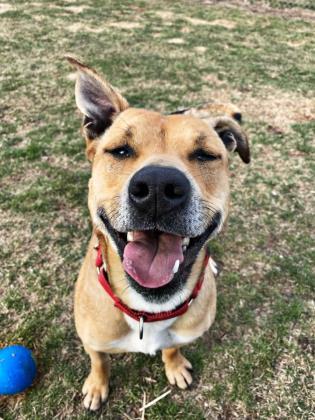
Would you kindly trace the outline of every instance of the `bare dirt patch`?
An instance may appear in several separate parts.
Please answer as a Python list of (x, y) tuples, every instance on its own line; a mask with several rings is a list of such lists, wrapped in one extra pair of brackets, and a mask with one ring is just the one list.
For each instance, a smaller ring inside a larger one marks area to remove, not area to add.
[(169, 20), (173, 19), (174, 15), (174, 13), (169, 11), (158, 11), (157, 10), (156, 15), (159, 17), (164, 20)]
[(140, 23), (136, 22), (130, 22), (123, 21), (119, 22), (112, 22), (107, 24), (107, 26), (112, 27), (124, 29), (134, 29), (141, 28), (142, 26)]
[(236, 24), (237, 23), (231, 20), (222, 19), (218, 19), (211, 21), (207, 21), (207, 20), (185, 17), (185, 20), (189, 23), (193, 25), (197, 25), (197, 26), (201, 25), (214, 26), (221, 26), (227, 29), (231, 29), (235, 28)]
[(206, 52), (207, 48), (203, 46), (196, 46), (194, 49), (195, 51), (199, 53), (203, 53)]
[(203, 80), (212, 85), (217, 86), (221, 86), (225, 84), (222, 80), (221, 80), (214, 74), (208, 74), (204, 76), (203, 75)]
[(122, 21), (124, 22), (110, 22), (105, 25), (107, 26), (96, 27), (92, 27), (81, 22), (76, 22), (70, 25), (67, 25), (65, 28), (71, 32), (83, 32), (100, 33), (105, 31), (110, 27), (129, 30), (141, 28), (143, 26), (138, 22), (128, 22)]
[[(79, 14), (86, 10), (87, 9), (89, 9), (89, 6), (85, 5), (75, 6), (65, 6), (65, 7), (54, 4), (48, 4), (44, 6), (50, 9), (57, 9), (61, 11), (68, 11), (74, 14)], [(36, 7), (40, 8), (43, 7), (43, 4), (39, 2), (33, 2), (29, 4), (32, 7)]]
[[(254, 13), (282, 17), (280, 18), (294, 19), (315, 20), (315, 11), (294, 7), (296, 8), (274, 8), (269, 6), (265, 4), (252, 4), (248, 1), (240, 0), (233, 0), (231, 1), (220, 1), (220, 5), (223, 7), (227, 7), (240, 9), (247, 10)], [(204, 0), (203, 3), (207, 5), (216, 5), (219, 3), (215, 0)]]
[(30, 185), (35, 182), (43, 175), (42, 171), (36, 168), (26, 168), (23, 172), (15, 175), (11, 175), (6, 177), (3, 177), (0, 182), (0, 188), (10, 188), (14, 183), (14, 193), (17, 194), (22, 193), (28, 189), (29, 189)]
[(7, 3), (0, 3), (0, 14), (6, 13), (7, 12), (11, 10), (13, 10), (13, 6)]
[[(310, 379), (312, 375), (309, 363), (304, 354), (293, 353), (292, 351), (285, 350), (277, 363), (274, 376), (268, 381), (262, 390), (261, 386), (257, 393), (258, 397), (262, 397), (258, 403), (258, 407), (267, 409), (269, 407), (262, 407), (265, 405), (277, 407), (279, 417), (284, 418), (292, 418), (290, 414), (292, 407), (292, 393), (293, 375), (296, 378), (300, 388), (304, 389), (306, 402), (311, 405), (310, 396), (311, 398)], [(300, 418), (304, 417), (302, 414)]]
[(177, 18), (181, 18), (183, 19), (191, 25), (196, 26), (221, 26), (226, 28), (227, 29), (232, 29), (236, 26), (236, 22), (235, 22), (231, 20), (223, 19), (207, 20), (198, 18), (194, 18), (180, 14), (181, 13), (175, 15), (173, 12), (163, 11), (157, 11), (156, 14), (159, 17), (163, 20), (165, 25), (169, 25), (177, 16)]
[(69, 11), (75, 14), (79, 14), (83, 12), (85, 10), (89, 8), (88, 6), (82, 5), (80, 6), (67, 6), (65, 10)]
[(299, 123), (315, 119), (315, 105), (314, 101), (301, 95), (292, 93), (280, 92), (277, 90), (269, 92), (265, 90), (265, 94), (261, 98), (248, 96), (244, 101), (244, 106), (250, 117), (259, 121), (266, 121), (273, 126), (287, 132), (290, 128), (290, 124)]
[(301, 40), (299, 41), (288, 41), (287, 44), (288, 45), (291, 47), (296, 48), (298, 48), (305, 45), (306, 43), (307, 45), (307, 40)]
[(79, 32), (102, 33), (106, 30), (106, 28), (100, 27), (91, 27), (87, 25), (80, 22), (77, 22), (70, 25), (65, 26), (65, 30), (66, 29), (69, 31), (74, 33)]
[(206, 20), (202, 19), (192, 18), (189, 17), (185, 17), (185, 20), (189, 23), (193, 25), (199, 26), (202, 25), (209, 25), (210, 22)]
[(183, 44), (186, 42), (181, 38), (172, 38), (166, 41), (169, 43), (172, 44)]
[[(281, 130), (278, 132), (289, 132), (292, 124), (310, 121), (315, 119), (315, 101), (298, 93), (290, 92), (286, 92), (276, 88), (266, 87), (260, 91), (256, 91), (254, 96), (252, 92), (237, 92), (226, 88), (224, 82), (220, 81), (215, 75), (209, 75), (204, 78), (208, 86), (203, 89), (204, 93), (202, 97), (211, 99), (221, 102), (231, 102), (237, 104), (244, 113), (247, 118), (257, 121), (267, 123), (276, 130)], [(197, 97), (195, 102), (198, 102)]]

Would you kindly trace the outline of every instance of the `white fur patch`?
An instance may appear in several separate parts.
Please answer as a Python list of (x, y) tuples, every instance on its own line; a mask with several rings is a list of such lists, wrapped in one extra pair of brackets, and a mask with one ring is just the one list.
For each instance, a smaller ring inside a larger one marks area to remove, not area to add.
[(198, 337), (184, 337), (173, 333), (170, 328), (177, 318), (149, 323), (144, 323), (143, 336), (142, 340), (140, 340), (139, 333), (139, 323), (126, 315), (125, 316), (126, 321), (132, 330), (129, 333), (120, 339), (110, 343), (109, 347), (124, 350), (130, 352), (138, 352), (153, 355), (159, 350), (181, 344), (185, 344), (191, 342)]
[(157, 313), (172, 310), (177, 307), (185, 301), (189, 297), (191, 292), (186, 288), (178, 291), (164, 303), (154, 303), (147, 300), (139, 293), (134, 290), (131, 286), (128, 291), (130, 306), (134, 309), (139, 311), (143, 311), (151, 313)]

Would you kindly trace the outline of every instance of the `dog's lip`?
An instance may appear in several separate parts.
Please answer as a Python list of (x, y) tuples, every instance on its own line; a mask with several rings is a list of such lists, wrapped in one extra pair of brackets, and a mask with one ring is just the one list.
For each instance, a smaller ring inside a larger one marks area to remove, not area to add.
[[(128, 242), (128, 233), (132, 234), (133, 230), (128, 230), (122, 231), (115, 229), (107, 217), (105, 212), (103, 208), (98, 208), (97, 214), (100, 219), (107, 230), (110, 236), (113, 237), (113, 232), (116, 238), (112, 239), (119, 239), (120, 243), (118, 247), (118, 251), (122, 257), (124, 248)], [(221, 223), (222, 219), (222, 213), (218, 210), (213, 217), (209, 225), (201, 234), (194, 236), (190, 236), (190, 237), (179, 234), (177, 235), (182, 237), (183, 241), (184, 252), (196, 245), (197, 242), (202, 239), (207, 232), (209, 232), (209, 237), (218, 228)], [(139, 231), (154, 231), (164, 233), (175, 234), (176, 236), (177, 233), (171, 230), (148, 229), (144, 227), (143, 229), (136, 228)]]
[[(133, 234), (134, 230), (127, 230), (123, 231), (117, 230), (113, 227), (111, 223), (107, 217), (104, 210), (100, 208), (97, 213), (98, 217), (99, 217), (106, 228), (109, 234), (113, 239), (118, 249), (118, 252), (121, 258), (123, 257), (124, 249), (128, 242), (128, 234), (130, 239)], [(203, 236), (204, 232), (202, 234), (194, 237), (183, 236), (179, 234), (177, 235), (182, 237), (182, 249), (184, 256), (185, 256), (189, 249)], [(154, 229), (149, 229), (143, 228), (145, 229), (137, 229), (137, 231), (153, 231), (157, 233), (163, 233), (176, 235), (176, 232), (166, 230)]]

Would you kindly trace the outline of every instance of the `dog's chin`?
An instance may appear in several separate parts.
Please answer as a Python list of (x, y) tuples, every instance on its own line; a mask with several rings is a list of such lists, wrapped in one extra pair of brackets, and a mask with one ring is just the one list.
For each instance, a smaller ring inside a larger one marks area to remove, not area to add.
[[(200, 251), (211, 237), (219, 230), (222, 222), (222, 214), (218, 210), (212, 218), (211, 221), (202, 234), (194, 237), (187, 237), (183, 236), (183, 229), (179, 235), (171, 229), (163, 231), (143, 227), (142, 231), (137, 225), (137, 230), (129, 230), (126, 232), (121, 232), (115, 229), (106, 214), (104, 208), (99, 208), (97, 214), (111, 240), (115, 244), (125, 270), (126, 276), (131, 287), (148, 301), (152, 302), (161, 303), (168, 301), (174, 294), (180, 292), (184, 288), (196, 258)], [(150, 263), (146, 273), (146, 261), (151, 255), (147, 256), (146, 247), (152, 248), (152, 242), (157, 245), (157, 249), (163, 248), (161, 252), (155, 250), (154, 258), (157, 262)], [(160, 260), (158, 253), (162, 254)], [(167, 246), (171, 247), (169, 252)], [(159, 242), (164, 242), (161, 246)], [(136, 264), (136, 269), (132, 266)], [(172, 241), (175, 243), (172, 247)], [(131, 254), (131, 261), (129, 257)]]

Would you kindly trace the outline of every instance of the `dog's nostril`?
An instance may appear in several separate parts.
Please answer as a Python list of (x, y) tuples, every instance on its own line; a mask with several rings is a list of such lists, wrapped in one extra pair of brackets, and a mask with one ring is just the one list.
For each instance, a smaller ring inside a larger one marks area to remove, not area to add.
[(132, 195), (135, 197), (140, 199), (145, 198), (149, 195), (149, 189), (147, 184), (143, 182), (139, 182), (135, 184), (132, 189)]
[(180, 207), (184, 208), (190, 199), (191, 188), (190, 183), (185, 174), (175, 168), (163, 166), (155, 166), (147, 166), (141, 169), (134, 174), (129, 183), (128, 192), (130, 205), (142, 212), (148, 212), (150, 216), (155, 215), (156, 216), (164, 214), (172, 210), (178, 209)]
[(182, 197), (184, 194), (183, 188), (178, 185), (171, 184), (167, 184), (165, 187), (164, 191), (165, 195), (168, 199), (174, 199)]

